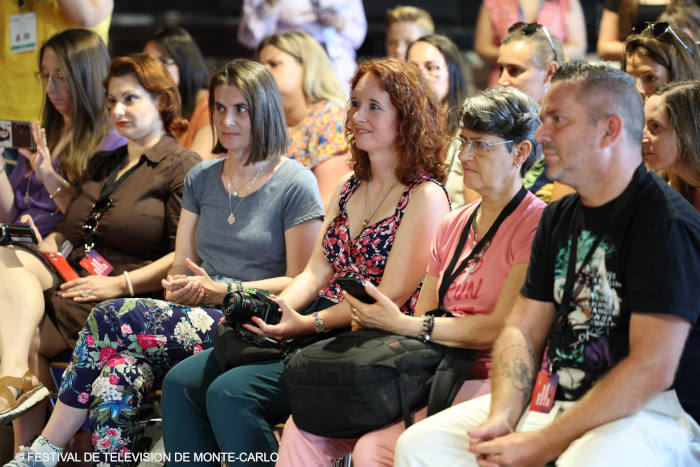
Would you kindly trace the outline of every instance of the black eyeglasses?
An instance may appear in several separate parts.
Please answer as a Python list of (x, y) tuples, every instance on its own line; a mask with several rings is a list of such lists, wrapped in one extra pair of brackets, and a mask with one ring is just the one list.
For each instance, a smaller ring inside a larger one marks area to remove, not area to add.
[(101, 219), (109, 208), (113, 205), (114, 200), (105, 196), (94, 203), (87, 218), (81, 228), (85, 243), (86, 252), (94, 246), (94, 242), (92, 241), (92, 237), (97, 229)]
[(668, 33), (692, 56), (694, 56), (692, 49), (686, 45), (684, 41), (679, 37), (672, 27), (668, 22), (658, 22), (656, 23), (647, 23), (647, 27), (644, 29), (651, 29), (653, 35), (657, 38), (663, 36)]
[(516, 22), (507, 29), (508, 33), (512, 33), (521, 30), (522, 34), (526, 36), (533, 35), (537, 30), (542, 29), (544, 33), (552, 51), (554, 55), (554, 60), (558, 62), (558, 53), (556, 49), (548, 29), (547, 27), (541, 24), (536, 22), (528, 23), (520, 22)]

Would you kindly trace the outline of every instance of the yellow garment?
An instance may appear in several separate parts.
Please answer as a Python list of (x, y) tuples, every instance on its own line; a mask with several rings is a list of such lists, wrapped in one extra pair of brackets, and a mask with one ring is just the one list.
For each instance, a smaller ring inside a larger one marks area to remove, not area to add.
[[(40, 82), (33, 76), (38, 69), (39, 52), (42, 44), (55, 34), (66, 29), (77, 27), (66, 18), (56, 0), (24, 0), (24, 6), (20, 8), (18, 0), (0, 0), (0, 120), (38, 120), (45, 93)], [(36, 12), (37, 46), (35, 50), (18, 53), (11, 52), (10, 33), (10, 15), (32, 12)], [(111, 21), (111, 13), (106, 19), (91, 29), (99, 35), (107, 45), (109, 28)]]

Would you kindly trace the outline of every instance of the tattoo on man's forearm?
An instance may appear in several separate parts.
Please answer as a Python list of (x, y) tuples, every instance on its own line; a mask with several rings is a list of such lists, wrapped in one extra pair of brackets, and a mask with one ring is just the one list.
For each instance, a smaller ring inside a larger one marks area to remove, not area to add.
[(494, 376), (498, 376), (503, 377), (509, 381), (516, 390), (523, 393), (523, 405), (527, 403), (531, 397), (532, 387), (534, 382), (535, 364), (535, 360), (533, 352), (528, 346), (522, 345), (512, 345), (500, 350), (494, 361), (493, 370)]

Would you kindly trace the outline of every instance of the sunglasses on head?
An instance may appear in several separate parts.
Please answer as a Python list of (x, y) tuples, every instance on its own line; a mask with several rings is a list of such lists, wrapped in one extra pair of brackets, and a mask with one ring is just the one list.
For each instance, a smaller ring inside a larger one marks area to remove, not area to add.
[(663, 36), (668, 33), (692, 56), (694, 55), (693, 51), (677, 34), (674, 30), (672, 26), (667, 22), (661, 22), (653, 23), (649, 22), (644, 30), (650, 29), (652, 33), (655, 38), (659, 38)]
[(541, 28), (544, 33), (552, 51), (554, 55), (554, 60), (558, 62), (558, 54), (553, 42), (551, 36), (547, 27), (541, 24), (536, 22), (528, 23), (520, 22), (516, 22), (507, 29), (508, 33), (512, 33), (520, 30), (524, 36), (528, 36), (532, 35)]

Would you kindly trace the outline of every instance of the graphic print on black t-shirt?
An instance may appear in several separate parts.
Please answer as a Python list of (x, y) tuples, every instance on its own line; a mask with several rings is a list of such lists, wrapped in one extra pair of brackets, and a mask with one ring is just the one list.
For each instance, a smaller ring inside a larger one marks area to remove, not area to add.
[[(571, 310), (566, 317), (565, 329), (558, 344), (554, 341), (549, 345), (556, 345), (553, 363), (557, 369), (559, 380), (558, 398), (567, 400), (578, 399), (619, 359), (610, 348), (611, 337), (620, 326), (621, 314), (620, 284), (615, 271), (609, 269), (605, 262), (616, 254), (615, 247), (604, 240), (599, 243), (589, 262), (581, 269), (581, 264), (594, 244), (596, 237), (584, 229), (579, 235), (576, 258), (576, 271), (580, 271), (576, 278), (572, 291)], [(571, 238), (565, 247), (558, 251), (555, 258), (554, 283), (554, 298), (559, 304), (562, 299), (571, 247)]]

